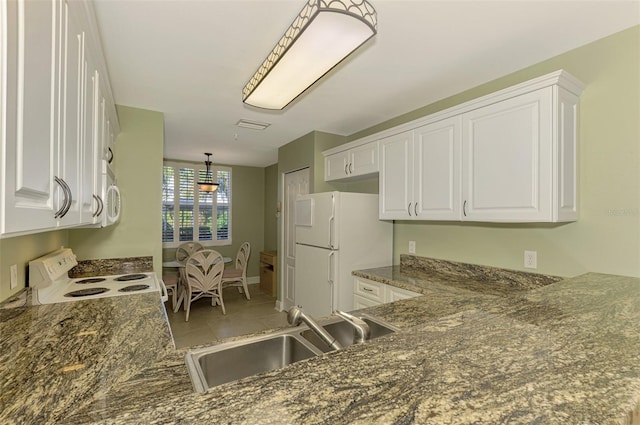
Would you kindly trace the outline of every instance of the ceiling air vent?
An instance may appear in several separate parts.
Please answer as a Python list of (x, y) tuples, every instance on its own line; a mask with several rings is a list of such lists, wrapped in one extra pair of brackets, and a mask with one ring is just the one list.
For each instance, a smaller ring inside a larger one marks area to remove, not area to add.
[(240, 119), (236, 124), (239, 128), (240, 127), (257, 130), (263, 130), (270, 126), (270, 124), (269, 123), (265, 123), (254, 121), (244, 119)]

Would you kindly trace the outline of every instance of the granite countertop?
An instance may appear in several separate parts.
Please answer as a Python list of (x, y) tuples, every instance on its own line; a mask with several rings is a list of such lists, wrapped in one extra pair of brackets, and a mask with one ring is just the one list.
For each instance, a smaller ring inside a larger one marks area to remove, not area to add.
[(203, 394), (193, 393), (184, 361), (185, 350), (174, 349), (159, 294), (141, 294), (88, 301), (0, 310), (0, 424), (62, 423), (69, 424), (197, 424), (201, 423), (292, 424), (379, 424), (402, 423), (437, 424), (491, 424), (514, 423), (553, 424), (640, 424), (640, 353), (640, 279), (592, 273), (565, 280), (545, 276), (539, 283), (495, 276), (487, 279), (458, 277), (456, 271), (431, 273), (413, 268), (393, 267), (357, 272), (371, 278), (424, 294), (423, 296), (367, 309), (371, 313), (400, 327), (402, 331), (278, 370), (214, 388)]

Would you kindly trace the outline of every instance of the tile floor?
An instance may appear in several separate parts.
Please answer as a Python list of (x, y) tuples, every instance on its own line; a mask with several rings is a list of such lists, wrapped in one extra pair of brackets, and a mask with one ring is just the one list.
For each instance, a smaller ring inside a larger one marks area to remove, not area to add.
[(175, 313), (170, 307), (170, 301), (165, 304), (176, 347), (181, 348), (210, 343), (220, 339), (252, 333), (267, 329), (275, 328), (287, 325), (286, 312), (280, 312), (275, 309), (276, 298), (261, 292), (258, 285), (248, 285), (252, 299), (248, 300), (234, 288), (225, 289), (223, 293), (226, 315), (223, 315), (220, 306), (212, 307), (210, 298), (199, 299), (191, 305), (189, 321), (185, 322), (185, 313), (183, 309)]

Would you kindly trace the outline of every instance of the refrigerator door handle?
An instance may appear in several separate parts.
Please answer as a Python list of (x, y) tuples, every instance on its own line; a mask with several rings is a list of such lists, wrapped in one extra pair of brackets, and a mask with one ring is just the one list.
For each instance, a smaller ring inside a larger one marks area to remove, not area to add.
[(335, 198), (333, 194), (331, 197), (332, 202), (331, 215), (329, 218), (329, 224), (328, 228), (329, 238), (329, 247), (332, 248), (334, 247), (333, 242), (332, 234), (335, 232), (333, 232), (333, 228), (335, 225)]
[(328, 271), (327, 280), (332, 286), (334, 283), (333, 275), (332, 272), (332, 260), (335, 253), (335, 251), (331, 251), (328, 255)]

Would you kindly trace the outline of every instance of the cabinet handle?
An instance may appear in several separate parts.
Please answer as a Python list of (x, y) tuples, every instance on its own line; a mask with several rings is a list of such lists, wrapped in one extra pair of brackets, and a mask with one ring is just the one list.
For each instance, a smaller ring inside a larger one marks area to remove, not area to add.
[(93, 194), (93, 197), (96, 201), (97, 205), (96, 212), (91, 216), (95, 217), (100, 216), (103, 210), (103, 202), (100, 197), (100, 196)]
[(64, 217), (68, 212), (71, 206), (72, 200), (72, 195), (70, 189), (64, 180), (54, 176), (54, 181), (62, 188), (64, 196), (63, 204), (61, 208), (54, 214), (54, 218), (56, 219)]
[(352, 163), (349, 163), (349, 173), (351, 174), (353, 173), (352, 168)]
[(60, 217), (61, 218), (63, 218), (68, 212), (72, 204), (73, 199), (71, 190), (67, 183), (62, 179), (60, 179), (63, 184), (64, 188), (65, 188), (67, 193), (66, 200), (67, 202), (66, 207), (62, 213)]
[(365, 291), (369, 292), (373, 292), (373, 289), (368, 288), (363, 286), (362, 289)]
[(348, 168), (349, 164), (347, 163), (345, 163), (344, 170), (346, 176), (348, 173)]
[(109, 154), (108, 159), (108, 164), (111, 164), (114, 158), (114, 154), (111, 148), (109, 146), (108, 151)]
[(465, 200), (463, 204), (463, 215), (466, 217), (467, 216), (466, 211), (466, 207), (467, 201)]
[(64, 194), (64, 198), (63, 203), (59, 210), (58, 209), (54, 215), (55, 219), (59, 218), (66, 205), (66, 202), (67, 194), (61, 181), (57, 176), (54, 176), (54, 180), (62, 189)]
[(414, 205), (414, 214), (417, 218), (417, 201)]
[(411, 201), (408, 206), (408, 213), (410, 217), (412, 216), (411, 213), (411, 203), (412, 205)]

